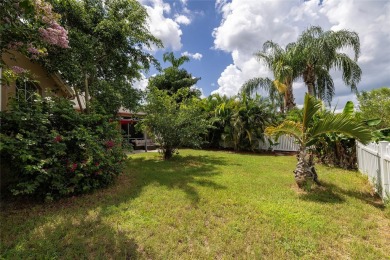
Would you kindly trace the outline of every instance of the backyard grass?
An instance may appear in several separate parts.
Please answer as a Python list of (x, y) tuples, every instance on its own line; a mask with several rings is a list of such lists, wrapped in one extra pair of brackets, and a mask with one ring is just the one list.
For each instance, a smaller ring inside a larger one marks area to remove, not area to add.
[(324, 185), (309, 193), (301, 192), (295, 186), (292, 172), (296, 162), (295, 156), (266, 156), (207, 151), (184, 150), (170, 161), (162, 161), (157, 153), (131, 155), (125, 173), (118, 178), (116, 184), (104, 190), (80, 197), (66, 199), (49, 204), (15, 203), (2, 203), (1, 214), (1, 257), (8, 259), (230, 259), (390, 259), (390, 209), (383, 207), (379, 199), (371, 195), (371, 188), (366, 179), (356, 172), (318, 166), (319, 176)]

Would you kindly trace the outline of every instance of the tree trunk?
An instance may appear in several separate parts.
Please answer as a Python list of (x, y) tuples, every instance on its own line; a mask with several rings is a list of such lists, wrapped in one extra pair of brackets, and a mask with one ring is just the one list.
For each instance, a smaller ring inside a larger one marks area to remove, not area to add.
[(163, 151), (164, 160), (170, 160), (168, 159), (172, 158), (173, 154), (173, 149), (169, 148), (164, 148)]
[(306, 85), (308, 89), (308, 93), (312, 96), (315, 96), (315, 82), (316, 78), (314, 70), (314, 66), (310, 64), (308, 64), (303, 74), (303, 78)]
[(88, 79), (88, 75), (89, 74), (85, 73), (85, 101), (86, 109), (86, 113), (89, 114), (90, 110), (89, 104), (90, 98), (89, 92)]
[(76, 97), (77, 102), (79, 106), (80, 111), (82, 114), (83, 110), (83, 109), (82, 105), (78, 91), (76, 87), (74, 87), (74, 89)]
[(313, 155), (309, 155), (309, 159), (308, 157), (306, 149), (302, 148), (301, 148), (297, 156), (298, 162), (295, 170), (294, 171), (295, 180), (299, 188), (304, 189), (310, 189), (311, 186), (313, 182), (314, 182), (319, 185), (320, 185), (315, 168), (314, 167)]
[(293, 90), (292, 86), (292, 82), (293, 81), (290, 80), (286, 81), (286, 85), (285, 100), (285, 107), (287, 111), (289, 111), (295, 107), (296, 105), (294, 101)]

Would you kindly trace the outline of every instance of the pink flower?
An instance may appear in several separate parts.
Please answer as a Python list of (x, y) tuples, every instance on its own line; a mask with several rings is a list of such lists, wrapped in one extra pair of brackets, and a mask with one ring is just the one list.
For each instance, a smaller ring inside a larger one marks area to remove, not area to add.
[(33, 47), (30, 47), (27, 49), (29, 53), (39, 55), (40, 54), (39, 50)]
[(108, 149), (112, 148), (115, 144), (112, 140), (110, 140), (106, 142), (105, 145)]
[(57, 47), (64, 48), (69, 48), (68, 33), (65, 29), (56, 22), (52, 22), (49, 26), (48, 28), (40, 28), (39, 31), (40, 35), (42, 38), (42, 40), (52, 45), (59, 46)]
[(23, 46), (23, 43), (21, 42), (12, 42), (8, 44), (7, 48), (11, 50), (16, 50)]
[(74, 172), (77, 168), (77, 163), (73, 163), (71, 168), (71, 172)]
[(26, 70), (22, 68), (17, 66), (13, 66), (12, 68), (11, 66), (12, 71), (17, 74), (21, 74), (25, 72), (26, 72)]
[(62, 141), (62, 136), (58, 135), (57, 135), (54, 140), (56, 143), (57, 141), (57, 143)]

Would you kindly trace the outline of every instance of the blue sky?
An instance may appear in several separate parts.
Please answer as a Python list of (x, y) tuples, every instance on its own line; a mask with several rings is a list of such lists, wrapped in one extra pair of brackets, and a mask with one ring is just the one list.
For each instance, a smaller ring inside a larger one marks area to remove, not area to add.
[[(176, 57), (186, 52), (191, 57), (191, 61), (183, 66), (193, 75), (201, 78), (196, 87), (201, 88), (205, 96), (214, 93), (231, 96), (237, 93), (242, 83), (251, 78), (261, 76), (271, 76), (270, 71), (253, 57), (253, 53), (260, 49), (265, 40), (272, 40), (282, 45), (295, 41), (301, 32), (311, 25), (319, 25), (326, 30), (334, 30), (347, 29), (355, 31), (359, 34), (361, 41), (361, 54), (358, 62), (363, 71), (362, 80), (358, 86), (358, 90), (368, 90), (384, 86), (390, 86), (390, 0), (376, 0), (372, 1), (360, 0), (325, 0), (321, 1), (317, 0), (201, 0), (139, 0), (148, 10), (150, 31), (164, 42), (165, 50), (155, 50), (155, 56), (161, 60), (162, 54), (167, 51), (174, 51)], [(349, 100), (356, 101), (355, 95), (342, 83), (340, 72), (332, 72), (336, 88), (336, 95), (332, 103), (340, 108)], [(304, 84), (298, 81), (294, 83), (294, 93), (297, 104), (301, 104), (306, 90)], [(156, 71), (151, 71), (139, 85), (144, 88), (147, 83), (147, 78)]]

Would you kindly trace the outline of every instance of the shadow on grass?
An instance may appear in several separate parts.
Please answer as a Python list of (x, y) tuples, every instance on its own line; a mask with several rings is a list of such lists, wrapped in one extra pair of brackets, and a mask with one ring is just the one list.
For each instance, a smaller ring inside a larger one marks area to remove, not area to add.
[[(145, 249), (138, 245), (132, 236), (120, 230), (121, 223), (109, 225), (101, 219), (110, 217), (117, 212), (113, 207), (137, 198), (148, 185), (159, 185), (184, 191), (190, 202), (195, 206), (201, 198), (197, 188), (202, 187), (212, 190), (227, 188), (209, 179), (221, 173), (217, 169), (217, 165), (226, 165), (230, 163), (225, 159), (212, 156), (175, 156), (172, 160), (163, 161), (158, 157), (152, 157), (130, 158), (127, 163), (126, 172), (117, 178), (116, 183), (107, 188), (83, 196), (63, 199), (52, 203), (25, 202), (16, 200), (1, 203), (2, 245), (0, 249), (0, 257), (21, 259), (26, 257), (37, 258), (90, 258), (107, 259), (105, 258), (131, 259), (144, 258), (151, 259), (156, 258), (150, 248)], [(90, 216), (91, 212), (99, 211), (96, 216)]]
[(0, 256), (4, 259), (80, 259), (135, 259), (142, 258), (152, 259), (156, 254), (149, 249), (140, 248), (130, 234), (115, 226), (115, 224), (109, 225), (103, 221), (100, 212), (94, 215), (85, 214), (85, 216), (76, 218), (58, 218), (58, 215), (45, 217), (53, 217), (58, 220), (50, 223), (49, 224), (38, 220), (35, 227), (30, 230), (26, 230), (23, 232), (23, 238), (15, 241), (8, 240), (2, 240), (3, 244)]
[[(193, 203), (198, 203), (201, 197), (194, 186), (200, 186), (212, 189), (226, 189), (226, 187), (207, 179), (220, 173), (216, 169), (216, 165), (227, 165), (226, 159), (207, 156), (174, 156), (171, 160), (165, 161), (155, 158), (151, 159), (139, 158), (131, 159), (128, 164), (130, 169), (128, 174), (133, 178), (135, 183), (132, 186), (132, 197), (137, 197), (144, 187), (153, 184), (165, 186), (171, 189), (182, 189)], [(136, 169), (133, 172), (130, 168)]]
[(352, 198), (358, 199), (370, 205), (383, 210), (384, 206), (380, 199), (376, 196), (368, 192), (359, 192), (355, 190), (347, 190), (340, 187), (332, 183), (321, 181), (321, 186), (317, 186), (311, 191), (307, 193), (300, 195), (300, 198), (304, 200), (325, 203), (345, 203), (344, 195), (345, 196)]

